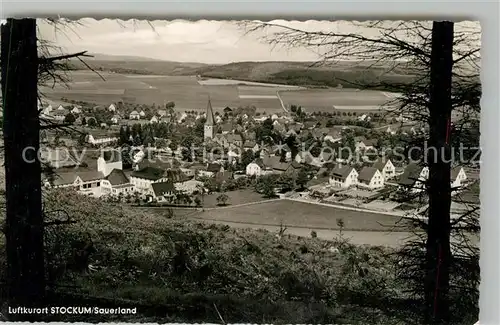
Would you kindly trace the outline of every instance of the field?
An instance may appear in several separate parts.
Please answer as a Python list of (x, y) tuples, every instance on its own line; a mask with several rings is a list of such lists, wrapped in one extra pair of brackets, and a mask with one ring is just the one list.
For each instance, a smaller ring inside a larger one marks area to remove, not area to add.
[(340, 218), (344, 219), (345, 230), (388, 231), (397, 224), (401, 217), (382, 214), (361, 212), (307, 203), (285, 200), (279, 200), (277, 201), (265, 202), (258, 204), (234, 207), (230, 207), (214, 210), (208, 210), (197, 216), (201, 219), (238, 223), (266, 225), (278, 225), (282, 224), (291, 227), (302, 227), (312, 229), (340, 229), (337, 225), (337, 219)]
[(179, 111), (192, 110), (204, 110), (209, 96), (210, 96), (214, 110), (221, 111), (226, 107), (255, 106), (259, 112), (273, 113), (282, 112), (282, 107), (278, 96), (278, 92), (285, 105), (299, 105), (310, 111), (331, 111), (335, 105), (338, 109), (359, 110), (376, 110), (389, 99), (385, 93), (378, 91), (358, 91), (351, 89), (307, 89), (299, 87), (232, 80), (216, 79), (200, 79), (195, 76), (132, 75), (113, 73), (100, 73), (105, 80), (95, 73), (90, 71), (72, 71), (71, 76), (72, 80), (67, 86), (45, 87), (40, 88), (49, 100), (58, 101), (63, 97), (72, 100), (77, 100), (90, 102), (100, 105), (108, 105), (113, 102), (123, 101), (128, 103), (152, 105), (154, 103), (159, 105), (172, 100)]

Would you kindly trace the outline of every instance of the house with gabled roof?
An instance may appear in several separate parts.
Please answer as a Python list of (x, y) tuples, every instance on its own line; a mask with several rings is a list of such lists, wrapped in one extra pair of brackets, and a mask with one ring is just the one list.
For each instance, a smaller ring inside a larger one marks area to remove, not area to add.
[(363, 137), (355, 137), (355, 149), (357, 152), (362, 151), (370, 150), (375, 148), (376, 141), (374, 140), (367, 139)]
[(114, 169), (102, 180), (101, 185), (102, 195), (108, 195), (117, 196), (121, 194), (124, 195), (133, 193), (135, 189), (134, 185), (130, 183), (129, 179), (126, 175), (123, 170), (119, 169)]
[(246, 166), (246, 175), (249, 176), (261, 176), (266, 166), (265, 166), (262, 158), (257, 158)]
[(168, 180), (165, 170), (149, 166), (140, 169), (132, 172), (130, 176), (130, 181), (135, 187), (138, 191), (144, 194), (152, 194), (152, 189), (151, 185), (155, 183), (163, 182)]
[(76, 106), (74, 106), (71, 110), (70, 112), (73, 114), (80, 114), (82, 111), (80, 107)]
[(110, 104), (109, 108), (108, 106), (108, 111), (113, 112), (117, 111), (116, 110), (116, 106), (114, 104)]
[(114, 169), (121, 170), (123, 169), (123, 165), (122, 161), (121, 152), (117, 150), (107, 150), (102, 152), (101, 156), (97, 160), (97, 171), (102, 172), (104, 176), (108, 176)]
[(241, 135), (242, 134), (228, 134), (225, 136), (229, 145), (234, 145), (238, 147), (241, 147), (243, 143), (243, 139)]
[(132, 120), (139, 120), (141, 117), (140, 113), (134, 110), (135, 111), (132, 111), (129, 115), (129, 119)]
[(162, 182), (154, 183), (150, 186), (152, 186), (152, 190), (151, 194), (153, 198), (156, 202), (165, 202), (169, 200), (169, 198), (170, 198), (174, 197), (176, 190), (176, 189), (174, 184), (175, 183), (169, 180)]
[(454, 190), (463, 186), (467, 180), (467, 176), (463, 167), (459, 166), (457, 166), (451, 169), (451, 186)]
[(220, 130), (222, 134), (227, 134), (231, 133), (234, 129), (234, 128), (231, 122), (226, 122), (228, 123), (225, 123), (220, 126)]
[(45, 178), (44, 185), (49, 187), (60, 188), (72, 188), (77, 190), (78, 192), (96, 197), (100, 197), (102, 195), (101, 190), (101, 183), (105, 176), (100, 172), (89, 170), (81, 169), (79, 170), (73, 170), (70, 172), (58, 173)]
[(417, 193), (423, 191), (425, 188), (425, 183), (428, 179), (429, 175), (429, 169), (425, 165), (425, 167), (415, 163), (409, 163), (405, 168), (403, 173), (400, 178), (398, 182), (399, 188), (401, 190), (408, 191), (412, 193)]
[(393, 163), (392, 163), (390, 159), (380, 158), (378, 160), (374, 162), (372, 166), (381, 172), (385, 180), (387, 180), (394, 177), (396, 172), (396, 169)]
[(201, 176), (214, 177), (215, 175), (216, 174), (220, 172), (224, 172), (224, 168), (221, 164), (215, 163), (208, 163), (205, 169), (199, 170), (199, 176)]
[(343, 188), (348, 188), (352, 186), (357, 185), (358, 181), (357, 176), (358, 178), (358, 173), (353, 167), (345, 165), (341, 165), (334, 168), (330, 173), (329, 183), (331, 186)]
[(377, 168), (373, 167), (364, 167), (359, 171), (358, 178), (358, 186), (364, 188), (371, 190), (378, 189), (384, 187), (384, 178), (381, 172)]
[(255, 141), (251, 140), (246, 140), (243, 144), (243, 148), (246, 152), (246, 150), (252, 150), (255, 154), (260, 148), (259, 146)]

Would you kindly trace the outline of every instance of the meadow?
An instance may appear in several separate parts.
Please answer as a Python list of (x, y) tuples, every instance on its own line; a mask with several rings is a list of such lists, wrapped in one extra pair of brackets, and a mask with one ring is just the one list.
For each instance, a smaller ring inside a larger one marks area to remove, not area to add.
[(282, 98), (285, 105), (299, 105), (310, 111), (330, 111), (337, 106), (350, 110), (376, 110), (389, 100), (388, 96), (380, 91), (329, 88), (325, 89), (309, 89), (300, 87), (233, 80), (215, 79), (202, 79), (195, 76), (182, 76), (132, 75), (104, 72), (97, 73), (90, 71), (71, 71), (71, 81), (66, 85), (61, 85), (54, 87), (41, 87), (41, 91), (48, 99), (56, 101), (64, 97), (70, 100), (85, 101), (101, 105), (108, 105), (113, 102), (121, 101), (134, 104), (161, 105), (166, 102), (173, 101), (179, 111), (192, 110), (205, 110), (209, 96), (214, 110), (221, 111), (226, 107), (255, 106), (258, 112), (278, 113), (283, 111), (278, 95)]

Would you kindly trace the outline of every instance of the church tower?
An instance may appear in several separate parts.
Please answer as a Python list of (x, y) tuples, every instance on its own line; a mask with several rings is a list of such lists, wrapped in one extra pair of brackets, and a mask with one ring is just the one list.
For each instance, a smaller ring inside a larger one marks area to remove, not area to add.
[(214, 116), (210, 98), (208, 100), (206, 115), (206, 121), (204, 127), (204, 140), (213, 139), (214, 127)]

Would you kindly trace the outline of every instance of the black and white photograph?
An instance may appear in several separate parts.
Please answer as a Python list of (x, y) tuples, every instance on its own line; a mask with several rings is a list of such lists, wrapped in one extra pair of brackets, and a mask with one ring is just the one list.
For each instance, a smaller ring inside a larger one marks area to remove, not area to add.
[(303, 324), (475, 324), (479, 318), (479, 219), (481, 24), (473, 21), (367, 20), (132, 20), (52, 18), (7, 18), (1, 22), (0, 203), (0, 321)]

